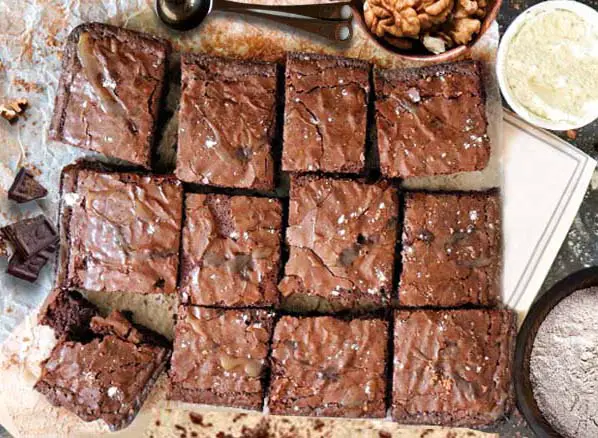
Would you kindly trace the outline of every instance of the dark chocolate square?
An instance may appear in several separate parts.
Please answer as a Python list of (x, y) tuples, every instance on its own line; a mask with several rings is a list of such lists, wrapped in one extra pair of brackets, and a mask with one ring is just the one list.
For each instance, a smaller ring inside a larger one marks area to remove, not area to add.
[(403, 229), (402, 268), (399, 290), (399, 303), (403, 306), (416, 306), (455, 307), (465, 305), (491, 306), (497, 304), (500, 298), (501, 250), (501, 216), (499, 194), (494, 192), (462, 192), (458, 193), (410, 193), (406, 195), (404, 225)]
[(393, 378), (392, 417), (398, 422), (412, 424), (435, 424), (447, 426), (464, 426), (468, 427), (488, 425), (508, 414), (513, 404), (512, 365), (515, 332), (515, 316), (510, 310), (463, 310), (443, 311), (420, 310), (416, 311), (397, 311), (395, 316)]
[(23, 167), (22, 167), (17, 174), (8, 192), (8, 198), (19, 203), (23, 203), (42, 198), (46, 196), (48, 192), (40, 183), (35, 180), (33, 173)]
[(379, 319), (358, 319), (347, 321), (330, 317), (302, 318), (283, 316), (276, 325), (273, 338), (271, 382), (269, 393), (269, 410), (274, 414), (319, 416), (383, 418), (386, 413), (385, 403), (388, 326), (387, 322)]
[(33, 218), (25, 219), (6, 226), (0, 229), (8, 240), (13, 244), (18, 255), (24, 260), (57, 243), (59, 238), (58, 233), (51, 221), (43, 215), (39, 215)]
[(276, 64), (270, 63), (245, 61), (185, 53), (182, 57), (182, 91), (180, 108), (176, 174), (183, 181), (214, 186), (270, 190), (274, 188), (274, 168), (271, 150), (276, 120)]
[(142, 33), (100, 23), (85, 23), (75, 28), (69, 36), (63, 57), (62, 70), (49, 134), (52, 139), (85, 149), (91, 150), (147, 168), (151, 166), (152, 149), (161, 96), (165, 81), (167, 59), (170, 49), (168, 42)]
[(175, 336), (174, 351), (171, 365), (169, 399), (189, 402), (259, 410), (262, 406), (264, 394), (263, 379), (267, 364), (268, 349), (272, 330), (274, 314), (264, 310), (236, 310), (205, 308), (194, 306), (180, 306)]
[(278, 303), (278, 294), (277, 285), (280, 262), (281, 225), (282, 207), (279, 200), (255, 197), (202, 194), (189, 194), (186, 199), (186, 220), (183, 231), (183, 241), (180, 289), (183, 303), (228, 307), (267, 307)]
[(416, 69), (380, 70), (375, 71), (376, 107), (376, 122), (381, 171), (384, 176), (405, 178), (419, 176), (427, 176), (481, 170), (485, 168), (489, 160), (491, 148), (487, 134), (487, 122), (485, 108), (485, 95), (482, 81), (481, 64), (475, 61), (464, 61), (455, 63), (438, 65)]
[(365, 147), (368, 97), (369, 93), (369, 64), (364, 61), (332, 56), (301, 53), (292, 53), (287, 56), (284, 129), (284, 145), (282, 161), (283, 170), (294, 172), (307, 172), (316, 171), (336, 173), (360, 173), (365, 167)]
[(289, 225), (286, 232), (286, 239), (290, 249), (290, 255), (285, 267), (285, 275), (279, 286), (283, 306), (294, 311), (318, 311), (359, 310), (382, 307), (388, 304), (391, 294), (398, 209), (397, 192), (386, 182), (371, 184), (357, 181), (310, 177), (296, 177), (291, 180), (289, 215)]
[(28, 258), (25, 258), (18, 254), (14, 254), (9, 261), (7, 271), (10, 275), (17, 277), (30, 282), (35, 282), (37, 279), (41, 271), (48, 261), (57, 250), (57, 244), (53, 244)]

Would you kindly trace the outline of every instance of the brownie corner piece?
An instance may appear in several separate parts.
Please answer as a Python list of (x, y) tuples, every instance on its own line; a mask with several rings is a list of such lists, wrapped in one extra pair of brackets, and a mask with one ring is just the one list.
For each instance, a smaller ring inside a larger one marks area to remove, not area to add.
[(175, 333), (174, 349), (169, 376), (168, 399), (188, 402), (258, 410), (262, 408), (265, 389), (263, 377), (267, 366), (269, 344), (272, 331), (274, 314), (266, 310), (254, 309), (221, 309), (192, 306), (180, 306)]
[(483, 170), (488, 163), (492, 147), (487, 134), (486, 102), (480, 62), (475, 61), (459, 62), (412, 69), (375, 70), (376, 105), (376, 122), (381, 172), (387, 177), (397, 177), (404, 178), (450, 174)]
[(50, 137), (55, 140), (129, 162), (145, 168), (150, 168), (159, 106), (165, 84), (167, 58), (170, 52), (170, 45), (167, 41), (135, 31), (100, 23), (85, 23), (75, 28), (71, 33), (65, 46), (62, 64), (62, 71), (55, 100), (54, 111), (50, 127)]
[[(515, 314), (509, 309), (437, 310), (396, 311), (394, 329), (393, 386), (391, 413), (395, 421), (410, 424), (433, 424), (445, 426), (474, 427), (490, 425), (509, 413), (513, 406), (514, 396), (512, 380), (512, 367), (516, 330)], [(412, 339), (423, 340), (416, 346), (412, 343)], [(416, 385), (413, 375), (419, 376)]]
[(405, 194), (405, 207), (402, 243), (402, 269), (398, 294), (400, 305), (410, 307), (456, 307), (465, 305), (492, 306), (500, 302), (500, 282), (502, 262), (501, 213), (499, 195), (497, 191), (483, 192), (468, 192), (436, 193), (414, 192)]
[(280, 267), (282, 226), (282, 206), (280, 201), (276, 199), (250, 196), (234, 196), (210, 194), (187, 194), (185, 205), (186, 212), (182, 244), (180, 291), (182, 302), (186, 304), (229, 307), (269, 307), (278, 304), (278, 293), (277, 284)]
[(62, 251), (59, 276), (62, 286), (96, 292), (171, 293), (176, 291), (179, 257), (180, 236), (182, 225), (183, 193), (182, 185), (175, 177), (127, 172), (117, 172), (92, 168), (78, 167), (69, 169), (63, 173), (62, 198), (63, 205), (61, 238), (66, 249)]
[(171, 352), (170, 346), (161, 336), (133, 324), (123, 315), (116, 312), (105, 318), (94, 316), (90, 325), (95, 336), (90, 340), (78, 341), (61, 338), (48, 357), (41, 365), (42, 369), (41, 375), (33, 388), (45, 396), (51, 404), (66, 408), (85, 421), (103, 420), (112, 431), (120, 430), (132, 422), (152, 389), (155, 382), (166, 366)]
[(364, 319), (344, 320), (328, 316), (314, 317), (301, 317), (283, 316), (277, 323), (273, 335), (271, 359), (272, 365), (268, 407), (271, 413), (279, 415), (294, 415), (344, 417), (383, 418), (385, 414), (388, 323), (380, 319)]
[(62, 338), (64, 335), (70, 339), (83, 339), (89, 337), (90, 333), (89, 325), (93, 317), (98, 315), (99, 311), (97, 307), (86, 299), (77, 291), (59, 288), (55, 288), (47, 297), (38, 314), (38, 320), (41, 325), (45, 325), (50, 327), (54, 330), (56, 338)]
[(301, 53), (291, 53), (287, 55), (286, 70), (285, 112), (284, 116), (282, 170), (298, 173), (315, 172), (360, 174), (365, 166), (365, 157), (367, 109), (370, 88), (369, 81), (370, 65), (365, 61), (335, 56)]
[(398, 196), (394, 188), (386, 181), (371, 184), (359, 181), (302, 176), (293, 178), (291, 182), (289, 217), (286, 238), (290, 253), (283, 278), (279, 284), (282, 306), (293, 311), (311, 311), (326, 312), (343, 310), (360, 311), (386, 307), (391, 296), (398, 209)]
[(240, 188), (264, 191), (273, 191), (275, 185), (272, 149), (276, 126), (277, 65), (273, 63), (250, 61), (195, 54), (182, 54), (182, 87), (179, 114), (179, 128), (176, 167), (175, 173), (184, 182), (228, 188)]

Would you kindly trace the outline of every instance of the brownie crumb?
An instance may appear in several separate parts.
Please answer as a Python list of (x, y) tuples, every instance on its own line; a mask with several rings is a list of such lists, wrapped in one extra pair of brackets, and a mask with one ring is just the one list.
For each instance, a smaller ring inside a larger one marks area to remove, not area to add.
[(200, 426), (205, 428), (206, 427), (210, 427), (214, 424), (210, 423), (204, 423), (202, 414), (192, 412), (188, 414), (192, 423)]

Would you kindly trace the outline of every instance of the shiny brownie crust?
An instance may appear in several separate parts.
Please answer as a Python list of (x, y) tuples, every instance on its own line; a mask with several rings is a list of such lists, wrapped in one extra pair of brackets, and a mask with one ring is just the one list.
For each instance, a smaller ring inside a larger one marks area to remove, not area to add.
[(176, 174), (181, 180), (192, 183), (233, 188), (244, 188), (266, 191), (274, 189), (274, 167), (271, 148), (276, 126), (277, 65), (273, 63), (255, 62), (193, 54), (182, 54), (182, 80)]
[(276, 325), (273, 338), (271, 381), (269, 393), (269, 408), (271, 413), (276, 414), (319, 416), (381, 418), (385, 416), (386, 364), (388, 325), (386, 321), (375, 319), (356, 319), (348, 321), (326, 316), (303, 318), (283, 316)]
[(286, 80), (284, 130), (284, 144), (282, 162), (283, 170), (294, 172), (360, 173), (364, 169), (365, 161), (365, 147), (370, 65), (365, 61), (332, 56), (301, 53), (291, 53), (287, 55), (286, 70)]
[(403, 306), (420, 307), (424, 306), (439, 307), (456, 307), (465, 305), (492, 306), (499, 302), (502, 259), (500, 198), (498, 192), (458, 192), (454, 193), (406, 193), (402, 247), (402, 269), (399, 290), (399, 303)]
[(474, 60), (414, 69), (376, 70), (374, 77), (376, 93), (376, 123), (381, 172), (384, 176), (404, 178), (437, 175), (480, 170), (485, 168), (489, 160), (491, 148), (487, 134), (487, 122), (485, 108), (485, 95), (482, 80), (481, 64)]
[(280, 266), (280, 251), (282, 219), (282, 206), (279, 200), (266, 198), (201, 194), (188, 194), (185, 201), (186, 217), (183, 232), (180, 291), (183, 303), (198, 305), (229, 307), (268, 307), (278, 303), (277, 283)]
[(511, 310), (488, 310), (468, 310), (435, 311), (431, 310), (397, 311), (395, 315), (393, 377), (392, 416), (395, 421), (411, 424), (431, 424), (468, 427), (490, 425), (509, 413), (513, 405), (512, 364), (515, 339), (515, 315)]
[(291, 184), (289, 214), (289, 225), (286, 232), (286, 238), (290, 253), (283, 280), (278, 284), (283, 307), (295, 311), (318, 311), (361, 310), (385, 307), (389, 302), (391, 294), (398, 209), (397, 192), (387, 181), (371, 184), (355, 181), (302, 176), (293, 178)]
[(61, 247), (58, 282), (62, 287), (101, 292), (175, 293), (178, 270), (183, 197), (181, 183), (172, 176), (106, 171), (82, 165), (67, 166), (63, 171), (61, 193)]
[[(152, 149), (160, 101), (163, 93), (170, 46), (168, 42), (142, 33), (100, 23), (85, 23), (75, 28), (68, 38), (63, 57), (61, 74), (49, 134), (52, 139), (97, 152), (147, 168), (151, 166)], [(82, 64), (79, 52), (80, 38), (84, 34), (89, 37), (91, 53), (89, 68), (102, 72), (103, 96), (111, 101), (110, 106), (103, 102), (96, 92), (89, 92), (85, 90), (94, 90), (94, 81), (89, 78)]]
[(179, 306), (173, 355), (170, 373), (168, 398), (173, 400), (258, 410), (262, 408), (264, 393), (263, 381), (266, 369), (269, 344), (272, 331), (274, 314), (265, 310), (249, 309), (218, 309), (193, 306)]

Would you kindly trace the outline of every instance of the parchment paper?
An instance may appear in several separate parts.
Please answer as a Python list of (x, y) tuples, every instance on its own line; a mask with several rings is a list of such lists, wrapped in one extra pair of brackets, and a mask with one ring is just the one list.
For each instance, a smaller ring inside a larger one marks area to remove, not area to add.
[[(240, 16), (218, 13), (211, 15), (198, 30), (181, 35), (168, 31), (156, 20), (152, 0), (32, 0), (28, 2), (17, 0), (2, 0), (0, 7), (0, 101), (24, 97), (31, 103), (25, 118), (12, 126), (0, 119), (0, 226), (42, 212), (55, 220), (57, 215), (59, 178), (62, 167), (78, 158), (91, 156), (109, 162), (107, 158), (69, 146), (48, 141), (47, 134), (59, 75), (62, 45), (71, 29), (85, 21), (101, 21), (151, 33), (171, 39), (176, 50), (200, 51), (236, 57), (281, 61), (286, 50), (333, 53), (365, 59), (383, 67), (399, 67), (405, 65), (390, 52), (373, 43), (365, 30), (354, 24), (354, 37), (350, 44), (332, 47), (328, 42), (286, 27), (259, 20), (248, 21)], [(0, 422), (16, 434), (26, 436), (95, 436), (107, 430), (101, 422), (84, 423), (64, 410), (54, 408), (30, 388), (39, 374), (39, 363), (47, 354), (53, 343), (51, 330), (36, 325), (31, 313), (49, 292), (53, 279), (52, 262), (45, 268), (37, 282), (32, 285), (4, 274), (7, 259), (0, 256), (0, 342), (12, 334), (0, 351)], [(501, 103), (494, 76), (493, 66), (498, 40), (498, 25), (494, 24), (473, 50), (473, 57), (485, 61), (488, 102), (489, 135), (493, 146), (492, 162), (485, 171), (447, 177), (412, 180), (407, 186), (450, 189), (477, 189), (500, 186), (501, 176)], [(102, 307), (129, 308), (136, 312), (137, 320), (168, 334), (172, 328), (172, 303), (114, 294), (98, 294), (90, 298)], [(45, 200), (19, 206), (7, 200), (6, 192), (21, 165), (31, 169), (50, 193)], [(160, 171), (171, 170), (176, 138), (176, 116), (166, 124), (159, 147)], [(164, 413), (164, 409), (155, 409), (164, 394), (159, 384), (133, 427), (126, 429), (126, 436), (135, 436), (150, 423), (148, 419)], [(177, 83), (172, 83), (165, 111), (175, 115), (179, 92)], [(387, 422), (383, 427), (399, 431), (398, 425)], [(269, 3), (301, 3), (288, 0), (274, 0)], [(434, 436), (447, 436), (448, 429), (444, 429)], [(178, 69), (175, 55), (172, 70)], [(301, 420), (294, 420), (301, 430)]]

